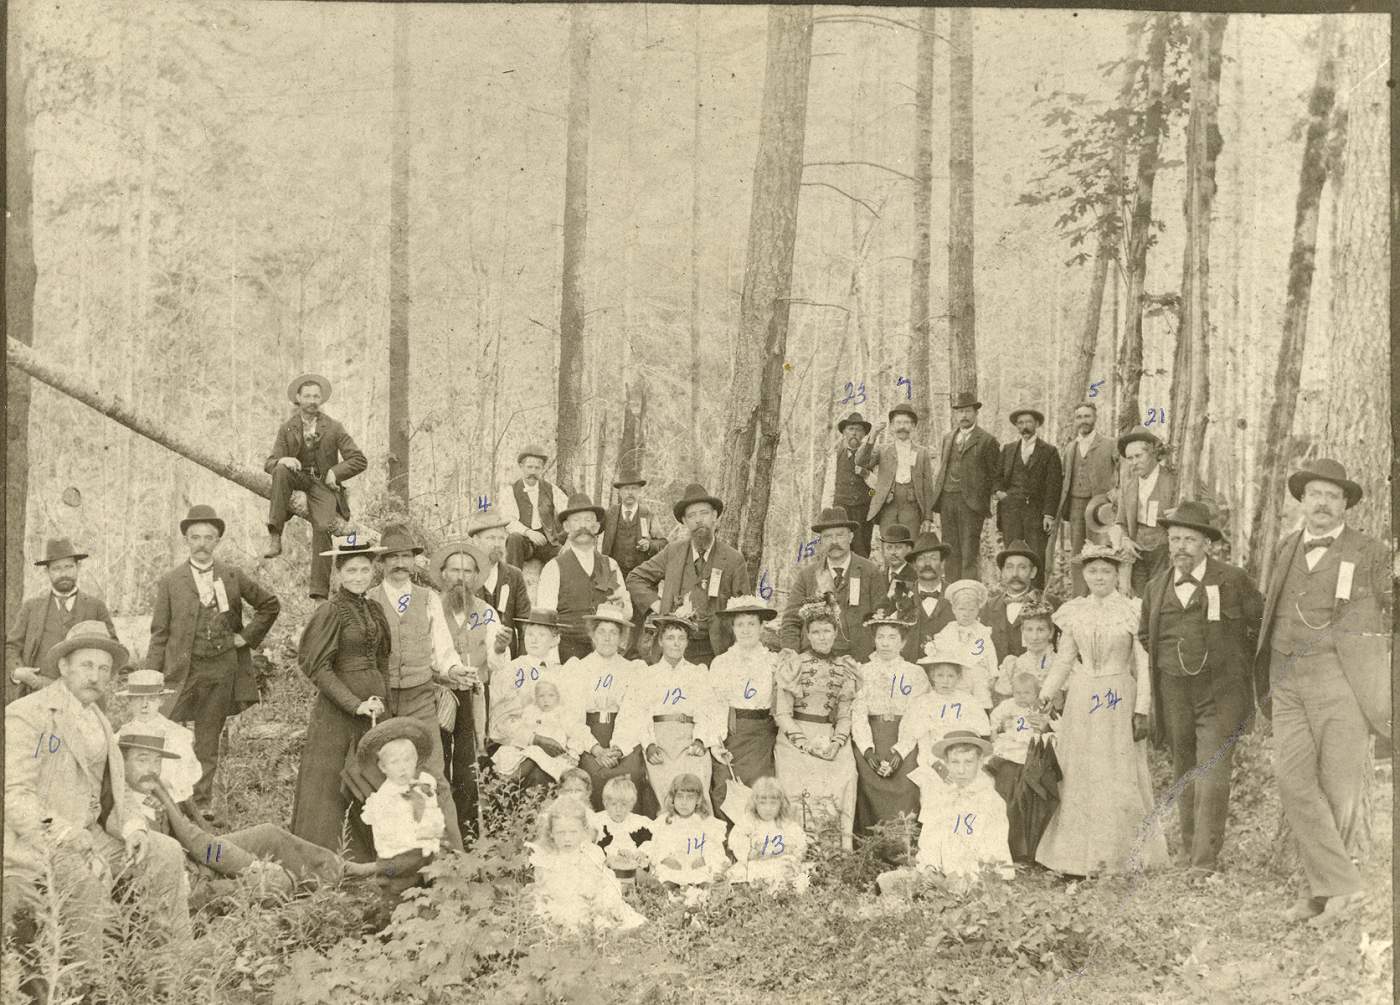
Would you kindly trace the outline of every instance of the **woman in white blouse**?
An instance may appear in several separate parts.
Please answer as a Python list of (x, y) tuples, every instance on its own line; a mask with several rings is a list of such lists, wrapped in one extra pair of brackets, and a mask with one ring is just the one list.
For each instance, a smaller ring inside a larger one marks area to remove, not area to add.
[(772, 714), (774, 681), (780, 657), (768, 649), (761, 640), (763, 623), (777, 616), (777, 611), (769, 607), (756, 594), (731, 598), (716, 615), (730, 619), (735, 642), (728, 651), (715, 657), (710, 668), (711, 684), (719, 714), (719, 738), (724, 746), (716, 749), (714, 757), (718, 764), (713, 773), (712, 801), (717, 814), (722, 810), (731, 769), (743, 785), (751, 786), (757, 778), (775, 775), (774, 750), (777, 726)]

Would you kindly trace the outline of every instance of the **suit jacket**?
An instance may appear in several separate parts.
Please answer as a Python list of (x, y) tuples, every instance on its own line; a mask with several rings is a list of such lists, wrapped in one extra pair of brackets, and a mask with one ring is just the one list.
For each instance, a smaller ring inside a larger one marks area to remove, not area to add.
[(951, 605), (941, 591), (947, 584), (940, 584), (939, 598), (931, 615), (926, 615), (919, 600), (917, 581), (913, 587), (907, 613), (913, 616), (914, 626), (907, 634), (901, 653), (905, 660), (916, 663), (924, 656), (924, 645), (933, 638), (936, 633), (955, 620)]
[(1107, 492), (1114, 487), (1118, 458), (1115, 441), (1096, 432), (1093, 435), (1086, 458), (1079, 458), (1077, 438), (1072, 438), (1062, 451), (1064, 472), (1059, 504), (1057, 509), (1060, 520), (1069, 520), (1070, 492), (1074, 474), (1080, 463), (1087, 465), (1091, 496)]
[[(1335, 645), (1341, 668), (1373, 730), (1387, 738), (1391, 735), (1391, 677), (1392, 585), (1389, 554), (1382, 542), (1347, 526), (1312, 571), (1339, 574), (1342, 561), (1353, 563), (1354, 570), (1349, 599), (1335, 602), (1333, 620)], [(1271, 718), (1270, 685), (1271, 633), (1279, 596), (1304, 534), (1301, 528), (1286, 536), (1279, 546), (1273, 562), (1255, 656), (1254, 678), (1260, 709)]]
[[(888, 581), (883, 570), (873, 562), (858, 555), (851, 554), (844, 585), (835, 598), (840, 607), (843, 625), (837, 639), (837, 651), (843, 648), (858, 661), (865, 661), (874, 650), (873, 632), (864, 625), (864, 619), (887, 601)], [(805, 631), (798, 611), (804, 604), (820, 598), (830, 588), (825, 557), (809, 561), (801, 567), (790, 589), (780, 620), (782, 642), (785, 647), (799, 651), (805, 642)], [(849, 583), (859, 579), (857, 603), (851, 604)]]
[[(1055, 447), (1037, 437), (1034, 444), (1030, 461), (1027, 467), (1027, 483), (1030, 509), (1046, 516), (1055, 516), (1058, 507), (1063, 474), (1060, 453)], [(1020, 452), (1020, 438), (1002, 446), (996, 490), (1009, 490), (1015, 461)]]
[[(164, 673), (167, 687), (176, 692), (162, 709), (164, 714), (181, 703), (189, 673), (199, 599), (192, 568), (186, 560), (159, 579), (152, 614), (150, 642), (146, 662), (148, 667)], [(213, 564), (213, 576), (224, 583), (229, 605), (227, 616), (230, 630), (243, 636), (248, 645), (237, 649), (238, 670), (234, 686), (234, 713), (259, 701), (251, 653), (260, 644), (280, 612), (280, 602), (276, 596), (238, 568), (216, 559)], [(253, 608), (253, 618), (244, 624), (244, 601)]]
[(956, 430), (945, 434), (941, 452), (941, 463), (933, 491), (931, 507), (932, 511), (941, 513), (942, 493), (950, 467), (955, 461), (954, 451), (958, 451), (962, 463), (960, 492), (965, 502), (972, 510), (985, 516), (990, 510), (990, 498), (999, 476), (999, 447), (995, 438), (979, 426), (974, 426), (960, 450), (956, 445)]
[[(342, 518), (348, 518), (350, 514), (344, 482), (367, 469), (367, 459), (341, 424), (324, 413), (320, 413), (317, 424), (321, 429), (317, 450), (317, 469), (322, 474), (334, 470), (337, 481), (337, 510)], [(270, 475), (282, 457), (299, 456), (304, 443), (302, 419), (298, 410), (279, 427), (272, 451), (265, 463), (266, 470)]]
[[(835, 496), (837, 461), (841, 451), (847, 449), (844, 441), (828, 452), (820, 497), (819, 507), (823, 509), (838, 505), (844, 505), (844, 502), (837, 503)], [(874, 480), (872, 473), (858, 463), (864, 443), (855, 450), (852, 460), (857, 475), (868, 488)], [(869, 518), (858, 512), (848, 512), (848, 516), (854, 520), (863, 521)], [(871, 489), (864, 494), (868, 497), (874, 490)], [(862, 499), (862, 507), (867, 504)], [(918, 528), (911, 528), (915, 533)]]
[[(637, 551), (635, 555), (643, 559), (648, 558), (662, 550), (666, 542), (665, 535), (660, 532), (654, 516), (648, 507), (638, 503), (637, 511), (638, 533), (644, 520), (650, 543), (646, 551)], [(606, 512), (603, 522), (599, 551), (603, 554), (612, 557), (615, 561), (619, 560), (619, 555), (615, 553), (617, 527), (621, 519), (621, 503), (616, 503)]]
[[(30, 692), (28, 685), (16, 685), (9, 675), (19, 666), (38, 667), (44, 654), (40, 651), (48, 617), (57, 618), (52, 591), (47, 591), (42, 595), (25, 600), (7, 634), (5, 645), (6, 700), (11, 701)], [(75, 598), (72, 613), (74, 623), (93, 620), (103, 621), (114, 638), (116, 633), (111, 616), (103, 601), (80, 590)]]
[[(100, 778), (73, 751), (68, 738), (77, 736), (80, 728), (74, 712), (77, 702), (61, 682), (19, 699), (5, 707), (5, 801), (3, 861), (5, 870), (40, 870), (43, 865), (43, 849), (50, 840), (41, 822), (47, 818), (58, 826), (89, 827), (99, 823), (118, 840), (135, 831), (147, 829), (143, 816), (128, 799), (122, 758), (111, 726), (99, 708), (94, 708), (107, 740), (106, 770)], [(94, 821), (93, 807), (101, 807)]]
[[(523, 637), (518, 621), (529, 616), (531, 605), (526, 582), (522, 572), (516, 567), (502, 560), (497, 565), (497, 580), (495, 590), (488, 592), (484, 585), (477, 587), (476, 596), (490, 604), (497, 612), (501, 624), (510, 630), (512, 638), (511, 649), (512, 656), (523, 654)], [(502, 587), (509, 587), (505, 605), (501, 603)]]
[[(1021, 613), (1013, 622), (1007, 618), (1007, 597), (1004, 592), (990, 598), (982, 608), (979, 616), (980, 622), (991, 629), (993, 645), (999, 660), (1008, 655), (1019, 655), (1025, 651), (1021, 638)], [(1057, 610), (1061, 601), (1052, 594), (1031, 589), (1025, 596), (1023, 603), (1039, 598)]]
[[(1206, 657), (1204, 672), (1249, 677), (1251, 660), (1259, 637), (1263, 613), (1263, 597), (1243, 570), (1208, 556), (1201, 584), (1197, 588), (1203, 599), (1208, 587), (1217, 586), (1220, 596), (1220, 621), (1206, 621), (1205, 637)], [(1148, 656), (1152, 686), (1153, 730), (1158, 739), (1166, 736), (1163, 718), (1158, 712), (1163, 706), (1160, 678), (1164, 672), (1155, 663), (1158, 629), (1162, 607), (1175, 584), (1176, 568), (1169, 567), (1151, 579), (1145, 588), (1138, 637)]]
[[(892, 495), (898, 464), (896, 448), (892, 441), (876, 449), (871, 441), (866, 441), (857, 449), (854, 462), (857, 467), (874, 471), (874, 487), (865, 519), (873, 521)], [(929, 518), (933, 511), (932, 506), (933, 462), (927, 448), (915, 447), (915, 459), (912, 470), (911, 479), (921, 523)], [(910, 532), (917, 535), (919, 528), (912, 527)]]
[[(1117, 522), (1128, 536), (1137, 541), (1140, 517), (1146, 514), (1146, 500), (1138, 500), (1138, 478), (1133, 475), (1125, 479)], [(1158, 520), (1178, 502), (1178, 482), (1175, 475), (1159, 466), (1157, 479), (1151, 496), (1158, 501)]]
[[(690, 560), (691, 546), (689, 538), (668, 544), (657, 554), (632, 570), (626, 577), (626, 584), (635, 609), (646, 610), (660, 598), (660, 613), (669, 614), (681, 604), (680, 589), (683, 565)], [(722, 609), (729, 598), (752, 593), (753, 587), (744, 557), (738, 550), (716, 539), (710, 555), (710, 566), (721, 570), (719, 596), (712, 600), (712, 610)], [(712, 616), (709, 620), (709, 634), (714, 655), (727, 651), (734, 641), (727, 619)]]

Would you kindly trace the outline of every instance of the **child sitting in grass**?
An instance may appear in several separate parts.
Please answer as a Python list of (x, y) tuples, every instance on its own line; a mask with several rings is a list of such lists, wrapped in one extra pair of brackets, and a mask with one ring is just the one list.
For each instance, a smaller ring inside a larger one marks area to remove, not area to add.
[(371, 828), (381, 875), (380, 889), (386, 897), (397, 900), (404, 890), (416, 884), (422, 868), (438, 853), (447, 825), (437, 798), (435, 779), (420, 766), (434, 753), (428, 727), (416, 719), (396, 716), (374, 727), (359, 742), (357, 756), (363, 761), (374, 761), (386, 779), (365, 801), (360, 818)]
[(729, 881), (763, 883), (775, 886), (790, 884), (800, 893), (807, 888), (807, 876), (801, 865), (807, 846), (806, 833), (783, 788), (774, 777), (764, 776), (755, 781), (746, 809), (728, 835), (728, 846), (736, 861), (729, 871)]
[(616, 776), (605, 783), (602, 797), (605, 810), (592, 813), (592, 819), (598, 846), (603, 849), (609, 866), (623, 884), (634, 883), (637, 870), (646, 866), (654, 825), (653, 821), (634, 812), (638, 797), (636, 784), (627, 776)]
[(534, 871), (533, 893), (536, 913), (548, 921), (567, 929), (595, 928), (627, 930), (644, 924), (646, 919), (625, 902), (618, 879), (606, 864), (603, 850), (593, 843), (588, 804), (571, 794), (551, 800), (540, 812), (536, 840), (526, 843), (532, 852), (531, 861)]
[(664, 800), (663, 812), (658, 820), (650, 856), (656, 876), (671, 892), (683, 891), (688, 906), (698, 902), (714, 879), (723, 873), (728, 864), (725, 848), (725, 825), (712, 815), (701, 778), (692, 774), (682, 773), (674, 778)]
[[(502, 775), (508, 777), (526, 774), (520, 767), (527, 758), (552, 778), (557, 779), (570, 767), (577, 764), (577, 753), (568, 749), (578, 743), (569, 715), (562, 706), (559, 686), (552, 680), (540, 680), (533, 688), (532, 702), (521, 708), (517, 721), (521, 734), (528, 730), (532, 742), (522, 747), (510, 742), (501, 743), (492, 758), (493, 767)], [(539, 744), (545, 741), (551, 741), (563, 749), (559, 755), (551, 755)]]

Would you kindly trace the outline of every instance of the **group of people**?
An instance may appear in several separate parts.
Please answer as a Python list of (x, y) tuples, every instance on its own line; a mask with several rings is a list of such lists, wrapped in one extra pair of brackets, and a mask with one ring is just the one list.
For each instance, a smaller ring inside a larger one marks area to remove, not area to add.
[[(366, 463), (344, 428), (321, 412), (330, 382), (303, 374), (287, 390), (298, 411), (277, 431), (267, 556), (274, 557), (299, 490), (317, 542), (309, 590), (321, 602), (301, 632), (297, 663), (314, 688), (289, 830), (270, 824), (224, 835), (214, 798), (224, 720), (259, 700), (251, 656), (280, 614), (278, 598), (246, 572), (214, 557), (226, 525), (210, 506), (194, 505), (179, 526), (189, 555), (159, 581), (145, 666), (133, 668), (102, 602), (76, 587), (83, 552), (53, 540), (40, 561), (52, 589), (25, 602), (7, 637), (5, 904), (71, 874), (93, 939), (114, 885), (160, 900), (174, 939), (188, 931), (186, 869), (280, 884), (372, 875), (391, 896), (419, 880), (423, 864), (479, 833), (478, 776), (486, 767), (523, 785), (556, 786), (534, 846), (542, 912), (565, 923), (635, 924), (619, 887), (644, 869), (687, 898), (720, 877), (802, 884), (802, 854), (813, 841), (847, 849), (903, 816), (919, 820), (918, 855), (879, 884), (893, 893), (921, 869), (964, 877), (1032, 861), (1064, 875), (1089, 876), (1166, 865), (1163, 813), (1180, 811), (1183, 865), (1201, 876), (1218, 868), (1229, 803), (1232, 748), (1259, 707), (1274, 718), (1275, 765), (1285, 813), (1300, 845), (1308, 891), (1285, 914), (1325, 922), (1351, 913), (1364, 894), (1354, 853), (1371, 732), (1389, 737), (1390, 570), (1383, 544), (1345, 523), (1362, 490), (1336, 461), (1310, 460), (1287, 480), (1304, 522), (1280, 543), (1265, 591), (1215, 553), (1223, 534), (1206, 504), (1178, 498), (1157, 436), (1141, 426), (1112, 442), (1094, 431), (1094, 405), (1081, 405), (1065, 460), (1037, 435), (1044, 416), (1032, 407), (1011, 413), (1019, 440), (1002, 447), (976, 424), (980, 402), (960, 395), (937, 463), (911, 439), (919, 414), (904, 404), (890, 411), (891, 444), (857, 413), (841, 421), (819, 513), (779, 609), (757, 594), (746, 558), (715, 535), (725, 502), (692, 483), (671, 506), (680, 530), (666, 534), (640, 499), (641, 473), (621, 473), (610, 509), (546, 481), (547, 453), (533, 444), (518, 453), (519, 475), (455, 537), (430, 552), (406, 527), (355, 528), (343, 487)], [(1067, 522), (1073, 551), (1072, 599), (1044, 592), (1059, 523)], [(980, 532), (994, 501), (1003, 541), (995, 590), (979, 581)], [(1146, 748), (1154, 734), (1170, 748), (1175, 786), (1154, 801)], [(518, 563), (543, 562), (533, 595)], [(107, 688), (123, 671), (117, 710)], [(1134, 469), (1117, 489), (1119, 457)]]

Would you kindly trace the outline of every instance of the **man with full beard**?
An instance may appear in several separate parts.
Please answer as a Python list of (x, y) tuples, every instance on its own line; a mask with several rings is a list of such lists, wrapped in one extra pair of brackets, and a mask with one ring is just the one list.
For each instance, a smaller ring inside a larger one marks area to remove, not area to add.
[(632, 613), (632, 605), (620, 570), (615, 560), (598, 552), (596, 546), (604, 511), (602, 507), (594, 505), (587, 494), (575, 492), (559, 515), (566, 541), (557, 554), (543, 566), (537, 589), (537, 607), (557, 611), (560, 629), (559, 658), (561, 662), (588, 655), (593, 648), (584, 620), (584, 616), (594, 614), (602, 603), (609, 602), (623, 609), (629, 618)]
[(477, 582), (476, 595), (490, 604), (496, 612), (501, 624), (509, 633), (508, 642), (512, 658), (525, 653), (522, 634), (523, 623), (530, 615), (531, 606), (525, 579), (520, 569), (506, 561), (508, 520), (498, 513), (488, 512), (479, 515), (468, 524), (467, 534), (472, 543), (485, 553), (487, 564)]

